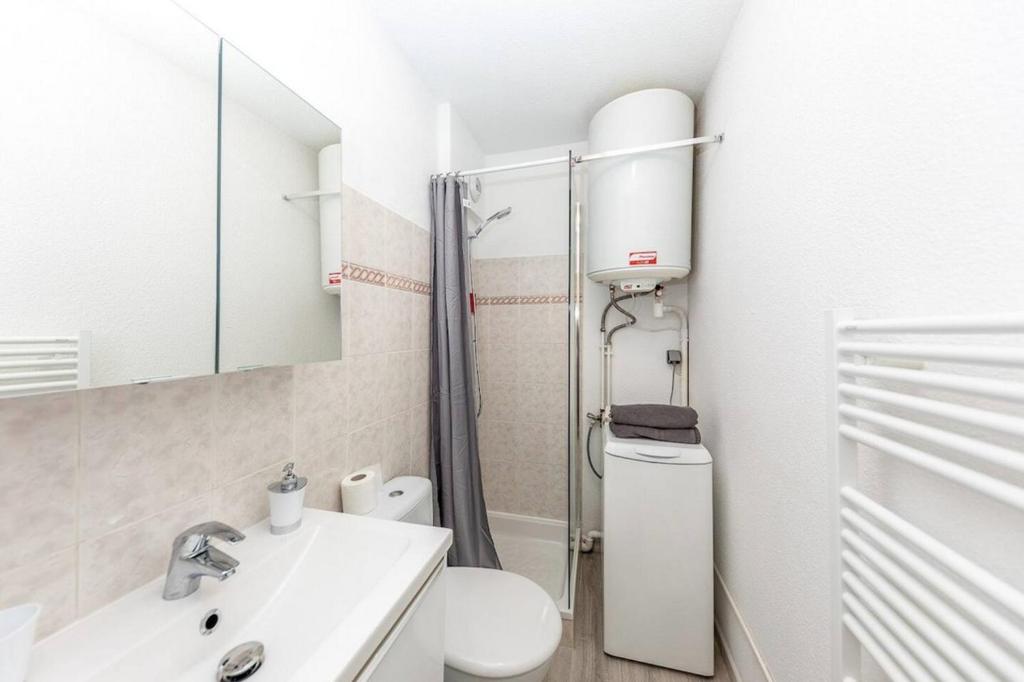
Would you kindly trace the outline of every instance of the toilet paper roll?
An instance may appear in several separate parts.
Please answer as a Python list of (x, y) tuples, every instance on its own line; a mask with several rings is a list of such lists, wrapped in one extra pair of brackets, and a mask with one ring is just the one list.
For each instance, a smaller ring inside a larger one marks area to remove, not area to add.
[(372, 469), (366, 469), (351, 473), (341, 481), (342, 510), (347, 513), (362, 515), (368, 514), (376, 507), (378, 492), (380, 486), (378, 481), (379, 475)]

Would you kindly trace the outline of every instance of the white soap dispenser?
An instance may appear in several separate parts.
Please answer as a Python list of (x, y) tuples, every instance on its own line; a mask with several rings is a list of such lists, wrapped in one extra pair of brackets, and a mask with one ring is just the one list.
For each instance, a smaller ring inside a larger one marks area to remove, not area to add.
[(277, 535), (287, 534), (296, 530), (301, 526), (304, 497), (307, 481), (306, 477), (298, 477), (293, 473), (294, 463), (289, 463), (284, 467), (282, 479), (268, 485), (270, 512), (270, 525), (271, 533)]

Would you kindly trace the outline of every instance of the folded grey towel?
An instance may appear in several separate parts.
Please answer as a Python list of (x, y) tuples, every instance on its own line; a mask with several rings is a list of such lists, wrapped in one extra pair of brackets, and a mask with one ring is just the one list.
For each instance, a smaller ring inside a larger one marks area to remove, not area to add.
[(612, 421), (610, 425), (611, 432), (616, 436), (622, 438), (642, 438), (660, 441), (695, 445), (700, 443), (701, 439), (699, 431), (696, 427), (680, 429), (667, 429), (621, 424)]
[(693, 408), (658, 404), (629, 404), (627, 405), (612, 405), (610, 415), (612, 423), (666, 429), (687, 429), (695, 427), (699, 416)]

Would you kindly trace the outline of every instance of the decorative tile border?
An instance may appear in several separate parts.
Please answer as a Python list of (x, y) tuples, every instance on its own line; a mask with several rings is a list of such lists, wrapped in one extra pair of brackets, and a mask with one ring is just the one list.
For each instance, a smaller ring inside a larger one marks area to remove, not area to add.
[(342, 265), (342, 280), (396, 289), (418, 294), (425, 295), (430, 294), (430, 283), (424, 282), (366, 266), (344, 261)]
[(568, 302), (568, 295), (564, 294), (550, 294), (546, 295), (504, 296), (476, 297), (476, 305), (524, 305), (547, 304), (562, 304)]
[(387, 287), (424, 295), (430, 294), (430, 285), (427, 283), (410, 278), (391, 274), (387, 274)]

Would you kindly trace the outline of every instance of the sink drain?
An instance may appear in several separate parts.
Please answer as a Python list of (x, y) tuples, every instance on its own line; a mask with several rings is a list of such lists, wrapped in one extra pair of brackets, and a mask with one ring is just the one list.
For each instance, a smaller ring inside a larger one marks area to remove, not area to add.
[(251, 641), (239, 645), (230, 650), (221, 660), (217, 672), (217, 682), (239, 682), (247, 679), (254, 675), (261, 667), (265, 659), (264, 645), (259, 642)]

